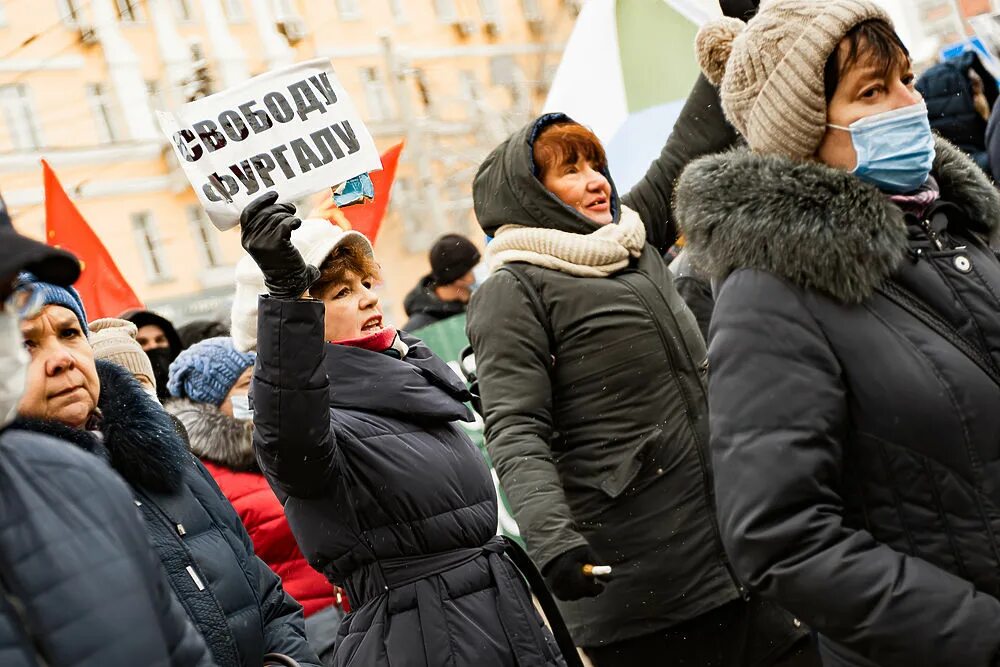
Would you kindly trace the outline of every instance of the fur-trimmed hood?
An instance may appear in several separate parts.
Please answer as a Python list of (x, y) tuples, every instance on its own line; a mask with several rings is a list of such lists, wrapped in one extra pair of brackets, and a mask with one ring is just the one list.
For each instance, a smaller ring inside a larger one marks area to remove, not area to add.
[(188, 399), (173, 399), (166, 402), (165, 409), (182, 423), (187, 431), (192, 453), (201, 458), (237, 471), (259, 471), (252, 445), (252, 422), (238, 420), (225, 414), (216, 406), (192, 401)]
[[(677, 183), (675, 210), (694, 262), (715, 279), (723, 279), (738, 268), (751, 268), (769, 271), (801, 287), (818, 290), (844, 303), (859, 303), (871, 296), (877, 286), (894, 273), (909, 247), (903, 212), (878, 189), (847, 172), (816, 163), (794, 162), (785, 158), (754, 154), (743, 148), (696, 160), (687, 168)], [(986, 236), (993, 246), (1000, 236), (1000, 195), (973, 161), (954, 146), (938, 138), (933, 173), (940, 187), (942, 200), (961, 206), (970, 219), (971, 231)]]
[(192, 460), (186, 444), (172, 417), (146, 393), (127, 370), (109, 362), (97, 361), (97, 371), (101, 386), (98, 406), (100, 413), (98, 428), (103, 437), (97, 437), (90, 431), (68, 427), (58, 422), (23, 419), (16, 420), (17, 428), (43, 433), (68, 441), (85, 450), (101, 456), (132, 486), (159, 492), (173, 493), (183, 485), (184, 466)]

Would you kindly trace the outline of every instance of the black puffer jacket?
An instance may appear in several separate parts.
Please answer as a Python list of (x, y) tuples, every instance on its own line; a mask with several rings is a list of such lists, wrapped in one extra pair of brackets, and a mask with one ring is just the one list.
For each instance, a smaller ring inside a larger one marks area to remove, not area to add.
[(409, 320), (402, 328), (409, 332), (415, 332), (422, 328), (466, 311), (466, 304), (459, 302), (449, 302), (441, 300), (434, 292), (434, 282), (432, 276), (426, 276), (409, 292), (404, 301), (404, 308)]
[(316, 667), (320, 662), (306, 642), (301, 607), (283, 591), (278, 577), (254, 553), (252, 543), (239, 518), (203, 465), (188, 451), (169, 414), (146, 394), (127, 371), (113, 364), (98, 361), (102, 442), (86, 432), (51, 422), (25, 422), (25, 426), (54, 435), (107, 458), (114, 469), (130, 484), (155, 550), (167, 572), (174, 591), (206, 641), (219, 667), (260, 667), (265, 653), (283, 653), (297, 660), (305, 667)]
[(497, 503), (490, 474), (480, 453), (453, 421), (471, 418), (463, 403), (470, 395), (456, 374), (416, 338), (404, 337), (410, 348), (405, 360), (353, 347), (324, 343), (324, 305), (314, 301), (282, 301), (263, 297), (259, 303), (258, 354), (253, 386), (255, 445), (264, 471), (283, 504), (290, 525), (309, 563), (347, 591), (353, 610), (341, 625), (334, 665), (358, 667), (405, 665), (413, 667), (551, 667), (562, 664), (517, 572), (502, 553), (496, 538)]
[[(469, 309), (468, 334), (474, 348), (485, 415), (486, 443), (533, 559), (542, 570), (563, 553), (588, 543), (616, 575), (598, 597), (560, 604), (573, 638), (581, 646), (596, 646), (652, 633), (709, 611), (739, 597), (739, 585), (730, 573), (716, 525), (707, 446), (708, 434), (704, 345), (695, 320), (674, 288), (670, 271), (657, 247), (673, 244), (672, 232), (656, 213), (643, 220), (651, 243), (627, 268), (606, 278), (583, 278), (551, 269), (522, 264), (524, 273), (539, 298), (554, 341), (554, 348), (523, 284), (507, 271), (496, 272), (476, 291)], [(477, 218), (488, 235), (507, 223), (587, 235), (599, 227), (555, 198), (533, 174), (532, 141), (544, 125), (566, 118), (552, 113), (529, 125), (492, 152), (480, 169), (473, 186)], [(634, 198), (654, 202), (673, 185), (649, 180), (658, 192)], [(619, 202), (611, 196), (617, 223)]]
[(7, 667), (39, 667), (39, 657), (54, 667), (104, 667), (122, 665), (152, 667), (208, 667), (214, 664), (203, 641), (174, 595), (150, 545), (127, 487), (105, 464), (59, 440), (9, 427), (0, 434), (0, 665)]
[(952, 145), (938, 141), (934, 172), (943, 198), (922, 219), (907, 216), (876, 189), (843, 171), (739, 151), (700, 160), (687, 169), (678, 188), (677, 211), (691, 250), (722, 285), (714, 313), (709, 354), (712, 449), (721, 526), (728, 551), (743, 579), (799, 616), (822, 634), (828, 665), (986, 666), (999, 664), (1000, 629), (1000, 386), (954, 342), (959, 334), (943, 334), (878, 290), (891, 278), (980, 350), (985, 364), (1000, 365), (1000, 263), (984, 241), (996, 242), (1000, 225), (1000, 197), (973, 163)]
[(984, 93), (991, 109), (998, 99), (998, 87), (996, 81), (974, 51), (968, 51), (957, 57), (937, 64), (927, 70), (916, 83), (916, 87), (926, 102), (931, 126), (936, 132), (972, 157), (978, 166), (989, 174), (989, 156), (987, 150), (987, 120), (981, 116), (974, 106), (972, 85), (968, 72), (973, 69), (983, 82)]

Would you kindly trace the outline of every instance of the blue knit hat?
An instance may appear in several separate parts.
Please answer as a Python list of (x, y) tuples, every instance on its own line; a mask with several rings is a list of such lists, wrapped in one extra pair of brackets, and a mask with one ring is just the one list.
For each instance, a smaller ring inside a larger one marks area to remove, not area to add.
[(17, 289), (23, 286), (31, 286), (35, 293), (41, 300), (41, 306), (56, 305), (64, 307), (72, 311), (78, 319), (85, 336), (89, 337), (89, 332), (86, 313), (81, 299), (77, 291), (71, 286), (64, 287), (42, 281), (32, 274), (27, 272), (21, 272), (18, 277), (15, 287)]
[(217, 406), (221, 405), (230, 391), (244, 371), (254, 365), (256, 354), (236, 351), (231, 337), (217, 337), (204, 340), (183, 351), (170, 366), (168, 388), (171, 395), (177, 398), (187, 398), (195, 402), (211, 404)]

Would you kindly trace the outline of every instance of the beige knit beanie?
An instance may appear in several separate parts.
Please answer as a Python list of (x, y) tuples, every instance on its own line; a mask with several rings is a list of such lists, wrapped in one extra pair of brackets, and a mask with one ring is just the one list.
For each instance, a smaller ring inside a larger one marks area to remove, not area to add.
[(126, 320), (111, 318), (105, 318), (89, 323), (91, 333), (90, 340), (96, 359), (105, 360), (122, 366), (135, 376), (143, 376), (148, 379), (152, 386), (156, 387), (155, 377), (150, 360), (136, 339), (137, 331), (136, 325)]
[(824, 85), (824, 65), (848, 31), (865, 20), (880, 19), (893, 25), (887, 13), (871, 0), (763, 0), (756, 16), (746, 24), (736, 19), (726, 18), (706, 24), (697, 34), (696, 47), (699, 63), (707, 78), (719, 88), (723, 110), (729, 120), (745, 138), (754, 152), (780, 155), (795, 159), (809, 158), (815, 153), (826, 131), (827, 113)]

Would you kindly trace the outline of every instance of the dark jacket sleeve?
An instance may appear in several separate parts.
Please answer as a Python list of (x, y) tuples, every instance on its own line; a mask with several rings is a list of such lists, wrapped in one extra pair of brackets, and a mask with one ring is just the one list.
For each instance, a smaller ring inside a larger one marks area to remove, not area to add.
[(995, 183), (1000, 183), (1000, 102), (993, 107), (987, 128), (986, 137), (986, 143), (990, 173)]
[(844, 526), (841, 494), (843, 439), (849, 420), (848, 394), (840, 364), (807, 304), (810, 296), (767, 272), (743, 270), (732, 275), (721, 288), (713, 318), (710, 366), (711, 443), (720, 526), (726, 548), (741, 578), (753, 588), (776, 601), (820, 633), (884, 665), (991, 665), (1000, 646), (1000, 600), (976, 590), (973, 585), (919, 558), (906, 555), (876, 541), (869, 532)]
[(677, 241), (678, 227), (671, 208), (675, 183), (687, 165), (694, 159), (724, 150), (736, 144), (740, 136), (724, 117), (716, 88), (701, 74), (693, 88), (659, 156), (650, 166), (643, 179), (623, 197), (623, 203), (637, 212), (647, 228), (647, 240), (663, 254)]
[(284, 591), (279, 577), (255, 553), (253, 543), (240, 518), (203, 464), (196, 462), (199, 471), (206, 482), (216, 493), (226, 526), (238, 537), (245, 551), (247, 576), (256, 589), (260, 607), (260, 613), (264, 628), (264, 644), (266, 652), (283, 654), (298, 661), (302, 667), (320, 667), (320, 660), (307, 641), (302, 606)]
[(339, 457), (329, 411), (329, 381), (323, 366), (324, 350), (324, 309), (322, 303), (310, 300), (286, 301), (262, 296), (259, 301), (257, 360), (253, 378), (254, 444), (262, 468), (272, 486), (287, 495), (305, 498), (322, 495), (327, 489)]
[(549, 375), (551, 355), (547, 336), (519, 282), (507, 272), (498, 272), (489, 278), (474, 295), (468, 313), (467, 332), (476, 355), (477, 372), (485, 416), (485, 435), (486, 445), (535, 564), (542, 569), (557, 556), (587, 542), (576, 530), (572, 515), (566, 500), (549, 442), (553, 432), (551, 386)]
[(177, 599), (158, 560), (154, 564), (158, 570), (156, 584), (157, 603), (161, 611), (159, 615), (170, 656), (170, 667), (214, 667), (215, 663), (201, 635), (191, 621), (181, 604)]

